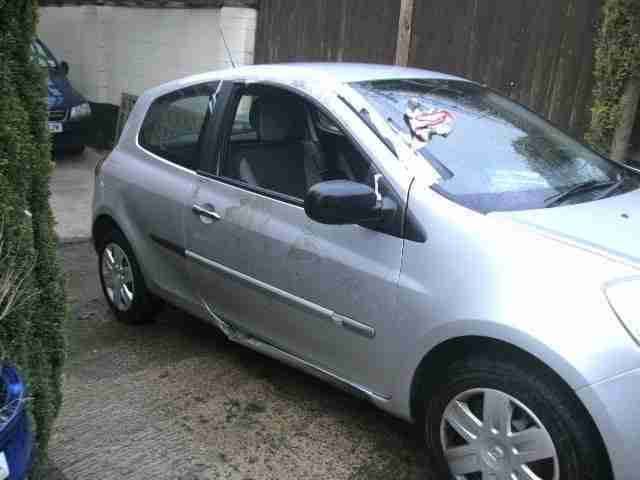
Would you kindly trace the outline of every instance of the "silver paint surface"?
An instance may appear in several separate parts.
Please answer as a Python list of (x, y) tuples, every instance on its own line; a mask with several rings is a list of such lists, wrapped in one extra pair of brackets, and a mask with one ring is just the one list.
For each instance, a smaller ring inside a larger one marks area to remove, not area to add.
[[(640, 268), (640, 205), (638, 192), (586, 204), (535, 211), (481, 215), (450, 202), (429, 188), (439, 175), (397, 140), (398, 159), (338, 97), (342, 95), (358, 106), (367, 106), (344, 82), (390, 78), (454, 78), (432, 72), (381, 66), (304, 64), (249, 67), (204, 74), (172, 82), (146, 92), (137, 102), (119, 143), (98, 175), (94, 197), (94, 219), (105, 214), (116, 222), (130, 242), (151, 291), (204, 319), (227, 329), (221, 318), (245, 332), (227, 335), (239, 342), (302, 368), (326, 373), (374, 394), (369, 397), (378, 407), (411, 421), (411, 388), (417, 366), (430, 351), (448, 340), (471, 336), (502, 340), (537, 357), (576, 391), (602, 433), (617, 480), (631, 480), (640, 468), (639, 402), (634, 399), (640, 389), (640, 350), (608, 304), (602, 286), (620, 278), (637, 276)], [(360, 144), (401, 198), (406, 198), (412, 213), (429, 236), (425, 243), (406, 241), (356, 226), (325, 226), (306, 218), (303, 208), (197, 175), (146, 152), (136, 143), (137, 132), (151, 102), (158, 96), (186, 86), (218, 80), (276, 83), (322, 103)], [(193, 254), (261, 282), (262, 289), (194, 259)], [(205, 224), (191, 209), (193, 205), (213, 205), (221, 220)], [(376, 331), (372, 338), (350, 330), (334, 320), (343, 316)], [(150, 241), (151, 233), (185, 248), (191, 254), (181, 256)], [(374, 113), (372, 117), (382, 132), (391, 137), (394, 132)]]

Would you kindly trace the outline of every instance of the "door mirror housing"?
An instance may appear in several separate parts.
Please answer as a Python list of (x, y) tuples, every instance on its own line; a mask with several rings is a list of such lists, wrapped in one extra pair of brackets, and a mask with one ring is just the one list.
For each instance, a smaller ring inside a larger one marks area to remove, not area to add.
[(61, 61), (59, 65), (60, 71), (66, 76), (68, 75), (69, 71), (69, 64), (65, 61)]
[(383, 219), (383, 213), (382, 204), (376, 191), (367, 185), (355, 182), (343, 180), (333, 180), (318, 183), (310, 188), (305, 199), (305, 213), (312, 219), (320, 223), (338, 225), (378, 222)]

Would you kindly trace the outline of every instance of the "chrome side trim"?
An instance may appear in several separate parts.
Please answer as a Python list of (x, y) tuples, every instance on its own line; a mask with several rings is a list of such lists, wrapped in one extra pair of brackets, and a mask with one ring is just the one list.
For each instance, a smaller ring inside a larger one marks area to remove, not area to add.
[(150, 239), (158, 245), (182, 257), (185, 257), (185, 251), (184, 247), (169, 241), (163, 238), (153, 234), (149, 234)]
[(349, 318), (333, 312), (332, 318), (335, 323), (340, 325), (344, 328), (358, 334), (371, 339), (375, 337), (375, 329), (367, 325), (361, 323)]
[(317, 366), (272, 344), (249, 335), (239, 330), (225, 321), (220, 317), (203, 301), (204, 307), (211, 316), (216, 327), (220, 329), (229, 340), (247, 347), (311, 374), (357, 396), (376, 402), (388, 402), (392, 397), (382, 395), (372, 391), (363, 386), (345, 379), (323, 368)]
[(341, 326), (347, 330), (371, 339), (375, 337), (375, 329), (369, 326), (351, 319), (319, 305), (242, 273), (188, 250), (186, 250), (186, 256), (210, 268), (230, 277), (260, 290), (265, 293), (274, 297), (297, 308), (301, 308), (306, 311), (332, 323)]
[(191, 258), (205, 265), (226, 275), (251, 286), (259, 289), (266, 293), (276, 297), (294, 306), (302, 308), (318, 316), (332, 320), (332, 316), (334, 312), (330, 310), (296, 296), (278, 288), (265, 283), (252, 277), (229, 268), (223, 265), (201, 256), (187, 249), (186, 253), (187, 257)]

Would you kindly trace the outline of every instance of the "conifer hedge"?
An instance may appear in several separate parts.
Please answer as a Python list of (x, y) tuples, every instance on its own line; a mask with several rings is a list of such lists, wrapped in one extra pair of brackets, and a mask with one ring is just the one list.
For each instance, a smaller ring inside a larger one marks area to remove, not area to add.
[(596, 44), (594, 76), (595, 76), (594, 100), (591, 125), (586, 139), (600, 151), (608, 153), (611, 147), (616, 129), (620, 124), (624, 106), (621, 102), (629, 81), (640, 76), (640, 0), (604, 0), (602, 17)]
[(35, 34), (37, 18), (37, 0), (0, 0), (0, 225), (3, 229), (4, 252), (10, 255), (0, 265), (0, 278), (11, 270), (28, 276), (20, 288), (33, 293), (22, 296), (28, 300), (18, 304), (0, 323), (0, 354), (3, 362), (12, 363), (18, 367), (28, 382), (32, 399), (29, 406), (36, 430), (36, 466), (31, 478), (38, 478), (42, 463), (46, 456), (51, 427), (61, 405), (61, 376), (65, 354), (64, 323), (67, 315), (66, 300), (62, 275), (58, 262), (52, 214), (49, 203), (49, 180), (52, 168), (50, 141), (46, 128), (47, 112), (46, 72), (31, 61), (30, 46)]

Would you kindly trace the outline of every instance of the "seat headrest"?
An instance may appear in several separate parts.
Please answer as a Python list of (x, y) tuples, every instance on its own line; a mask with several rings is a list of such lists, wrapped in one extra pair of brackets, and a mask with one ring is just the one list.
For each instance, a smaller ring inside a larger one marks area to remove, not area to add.
[(250, 122), (252, 126), (258, 133), (259, 141), (274, 141), (297, 140), (303, 139), (305, 135), (306, 116), (304, 107), (301, 101), (292, 96), (284, 95), (277, 96), (262, 96), (255, 100), (252, 104), (250, 112)]

